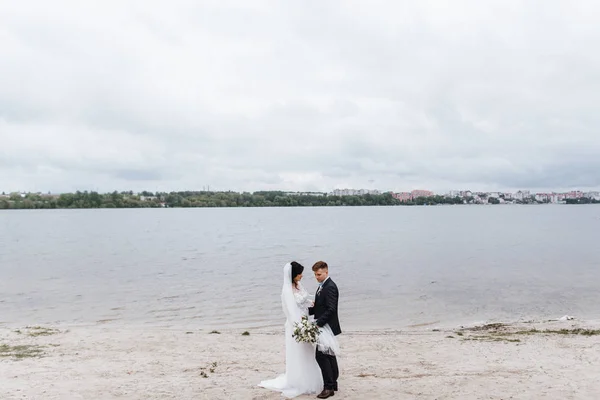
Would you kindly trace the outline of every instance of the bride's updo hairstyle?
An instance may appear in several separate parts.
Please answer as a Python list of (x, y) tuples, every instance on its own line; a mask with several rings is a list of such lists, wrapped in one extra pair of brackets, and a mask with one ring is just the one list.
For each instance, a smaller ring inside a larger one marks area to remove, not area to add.
[(292, 261), (291, 264), (291, 277), (293, 285), (297, 288), (297, 285), (295, 281), (294, 282), (295, 277), (303, 273), (304, 267), (296, 261)]

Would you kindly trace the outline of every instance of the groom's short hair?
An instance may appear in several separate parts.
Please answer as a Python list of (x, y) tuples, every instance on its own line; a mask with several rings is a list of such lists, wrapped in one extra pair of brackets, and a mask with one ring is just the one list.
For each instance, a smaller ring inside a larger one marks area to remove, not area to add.
[(312, 268), (313, 272), (315, 272), (321, 269), (328, 269), (328, 266), (326, 262), (322, 261), (319, 261), (315, 263)]

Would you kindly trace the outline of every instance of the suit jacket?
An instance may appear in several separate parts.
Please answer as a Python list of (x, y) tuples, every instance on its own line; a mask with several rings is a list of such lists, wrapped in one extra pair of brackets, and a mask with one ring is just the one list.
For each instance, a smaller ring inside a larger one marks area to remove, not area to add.
[(314, 315), (318, 326), (321, 327), (328, 323), (335, 335), (339, 335), (341, 331), (338, 315), (338, 306), (339, 292), (336, 284), (329, 278), (324, 283), (315, 298), (315, 302), (314, 306), (309, 308), (309, 315)]

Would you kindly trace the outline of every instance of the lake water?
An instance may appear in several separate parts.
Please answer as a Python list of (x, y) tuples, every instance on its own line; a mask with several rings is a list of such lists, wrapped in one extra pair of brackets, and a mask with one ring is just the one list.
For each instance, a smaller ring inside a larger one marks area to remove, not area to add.
[(279, 301), (283, 264), (294, 259), (306, 267), (303, 283), (312, 293), (317, 287), (309, 267), (320, 259), (329, 263), (331, 276), (340, 288), (340, 316), (343, 330), (399, 329), (422, 324), (445, 326), (493, 320), (549, 319), (568, 314), (584, 319), (600, 318), (597, 287), (600, 280), (600, 206), (549, 205), (545, 206), (488, 206), (186, 209), (81, 210), (29, 210), (0, 212), (0, 322), (10, 326), (38, 324), (135, 324), (193, 329), (245, 329), (282, 326), (284, 320)]

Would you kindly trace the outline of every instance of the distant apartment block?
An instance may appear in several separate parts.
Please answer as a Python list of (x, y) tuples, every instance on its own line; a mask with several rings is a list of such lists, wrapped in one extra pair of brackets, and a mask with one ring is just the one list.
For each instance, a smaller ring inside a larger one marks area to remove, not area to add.
[(426, 190), (413, 190), (411, 193), (412, 198), (423, 197), (429, 197), (434, 196), (434, 193), (432, 191)]
[(551, 202), (552, 196), (552, 194), (546, 193), (537, 193), (535, 196), (535, 200), (539, 202)]
[(448, 197), (458, 197), (462, 198), (467, 197), (472, 197), (473, 195), (472, 191), (466, 190), (468, 191), (458, 190), (452, 190), (448, 193)]
[(290, 196), (324, 196), (327, 194), (323, 192), (285, 192), (285, 195)]
[(392, 196), (398, 200), (403, 202), (412, 200), (419, 197), (430, 197), (435, 195), (432, 191), (424, 190), (414, 190), (410, 192), (405, 192), (393, 193)]
[[(464, 200), (465, 204), (468, 201), (477, 204), (486, 204), (491, 202), (490, 199), (497, 199), (499, 204), (529, 202), (533, 200), (539, 203), (563, 203), (568, 199), (589, 198), (600, 202), (600, 191), (592, 191), (588, 192), (574, 191), (563, 193), (548, 192), (532, 193), (528, 190), (520, 190), (515, 193), (505, 192), (474, 192), (467, 190), (452, 190), (444, 195), (451, 198), (459, 197)], [(425, 190), (414, 190), (411, 192), (404, 192), (392, 193), (393, 197), (403, 202), (410, 201), (418, 197), (425, 197), (434, 196), (433, 192)]]
[(399, 193), (393, 193), (392, 196), (398, 200), (402, 202), (410, 201), (412, 198), (411, 193), (409, 192), (401, 192)]
[(600, 201), (600, 192), (596, 191), (591, 191), (593, 192), (588, 192), (584, 194), (584, 198), (585, 197), (595, 200)]
[(517, 191), (514, 195), (513, 199), (514, 198), (516, 200), (522, 201), (527, 198), (530, 198), (531, 194), (530, 195), (530, 191)]
[(335, 189), (331, 194), (335, 196), (357, 196), (370, 194), (373, 195), (378, 195), (382, 193), (378, 190), (374, 190), (360, 189), (359, 190), (353, 189)]
[(584, 197), (584, 193), (580, 191), (572, 191), (565, 193), (565, 197), (569, 199), (576, 199)]

